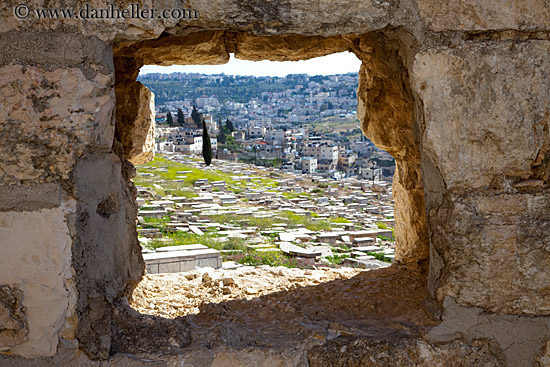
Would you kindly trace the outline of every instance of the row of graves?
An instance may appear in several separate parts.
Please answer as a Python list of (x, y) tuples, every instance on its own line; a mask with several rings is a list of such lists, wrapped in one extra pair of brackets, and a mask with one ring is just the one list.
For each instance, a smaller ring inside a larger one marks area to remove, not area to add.
[[(289, 257), (300, 259), (309, 264), (322, 266), (330, 263), (328, 259), (337, 256), (343, 259), (342, 266), (351, 266), (369, 269), (390, 266), (389, 262), (377, 261), (381, 254), (387, 260), (394, 260), (393, 226), (394, 222), (391, 186), (384, 183), (372, 183), (354, 179), (339, 181), (337, 185), (328, 185), (322, 195), (315, 196), (310, 194), (323, 179), (297, 176), (276, 179), (278, 186), (262, 187), (262, 173), (267, 176), (268, 170), (261, 172), (255, 167), (239, 163), (218, 161), (216, 165), (207, 169), (229, 173), (233, 182), (242, 181), (238, 195), (225, 181), (210, 181), (206, 178), (195, 180), (193, 189), (195, 197), (160, 196), (153, 190), (138, 186), (138, 236), (143, 249), (143, 255), (149, 274), (187, 271), (202, 267), (239, 267), (235, 262), (222, 262), (223, 255), (244, 250), (217, 250), (200, 243), (200, 236), (206, 235), (221, 242), (234, 238), (242, 239), (246, 245), (246, 251), (255, 253), (268, 252), (279, 252)], [(220, 223), (210, 217), (225, 214), (245, 218), (269, 218), (271, 225), (267, 228), (239, 225), (239, 221)], [(302, 225), (290, 223), (280, 212), (290, 212), (294, 215), (310, 217), (311, 221), (330, 221), (330, 229), (314, 231)], [(199, 236), (196, 244), (174, 245), (165, 233), (188, 232)], [(206, 169), (198, 162), (181, 157), (176, 160), (188, 166)], [(146, 218), (165, 219), (162, 228), (153, 224), (148, 224)], [(166, 168), (150, 168), (143, 176), (152, 175), (156, 171), (163, 172)], [(157, 179), (153, 184), (161, 187), (167, 183)], [(344, 222), (332, 222), (329, 218), (344, 218)], [(148, 245), (153, 241), (158, 245), (154, 251)], [(294, 192), (293, 198), (286, 198), (285, 192)], [(178, 175), (184, 177), (187, 171), (180, 171)], [(167, 246), (158, 247), (159, 242)]]

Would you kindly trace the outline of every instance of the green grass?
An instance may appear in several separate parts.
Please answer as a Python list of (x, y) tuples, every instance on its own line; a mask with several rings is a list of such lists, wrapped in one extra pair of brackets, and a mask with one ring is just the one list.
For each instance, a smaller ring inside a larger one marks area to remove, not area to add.
[(342, 254), (344, 255), (339, 255), (327, 256), (326, 258), (331, 264), (340, 265), (341, 265), (343, 261), (345, 258), (349, 258), (350, 256), (346, 254)]
[[(141, 173), (150, 173), (154, 176), (146, 177), (138, 175), (134, 179), (134, 184), (150, 188), (160, 195), (166, 195), (168, 192), (176, 196), (193, 197), (197, 195), (192, 191), (193, 184), (199, 179), (208, 179), (210, 182), (215, 181), (225, 181), (227, 187), (236, 194), (241, 193), (247, 182), (237, 179), (231, 177), (242, 175), (223, 172), (219, 170), (209, 170), (187, 166), (187, 165), (171, 161), (161, 156), (157, 155), (154, 160), (144, 165), (137, 166), (137, 171)], [(271, 187), (279, 186), (272, 178), (262, 178), (261, 181), (263, 185)], [(177, 171), (192, 171), (181, 176), (186, 176), (182, 182), (169, 182), (178, 179)], [(167, 168), (167, 172), (160, 172), (147, 169), (147, 167), (152, 167), (156, 168), (163, 167)], [(161, 184), (162, 188), (154, 187), (152, 182), (158, 180), (163, 180), (168, 181)]]
[(250, 251), (252, 252), (229, 255), (225, 258), (228, 260), (235, 261), (242, 264), (256, 266), (260, 265), (281, 266), (292, 268), (313, 269), (313, 261), (306, 259), (291, 258), (278, 251), (272, 251), (262, 252)]
[(329, 220), (333, 223), (352, 223), (348, 219), (340, 217), (336, 217), (338, 218), (330, 218)]
[(312, 198), (312, 194), (311, 193), (307, 193), (301, 192), (302, 193), (294, 192), (283, 192), (283, 196), (288, 199), (292, 199), (300, 197), (300, 196), (304, 196), (310, 199)]
[(280, 219), (273, 218), (261, 218), (249, 216), (245, 216), (233, 214), (221, 214), (217, 215), (213, 215), (208, 217), (214, 222), (225, 224), (230, 224), (235, 223), (241, 225), (241, 226), (256, 227), (260, 230), (264, 230), (268, 228), (271, 228), (274, 223), (281, 223)]
[(376, 222), (377, 227), (380, 229), (388, 229), (388, 226), (384, 223), (380, 222)]
[(201, 244), (213, 249), (220, 250), (246, 250), (245, 242), (244, 239), (236, 238), (230, 238), (226, 241), (222, 242), (220, 241), (216, 241), (217, 236), (210, 234), (199, 235), (188, 232), (182, 232), (178, 231), (173, 233), (165, 233), (165, 237), (172, 239), (172, 242), (167, 243), (162, 241), (154, 240), (149, 243), (149, 247), (153, 249), (161, 247), (197, 244)]
[(303, 215), (299, 215), (289, 211), (282, 211), (280, 215), (288, 221), (290, 226), (294, 226), (301, 225), (305, 226), (307, 229), (314, 231), (327, 230), (331, 228), (331, 223), (327, 220), (313, 221), (311, 217)]
[(384, 262), (391, 263), (392, 261), (392, 260), (386, 257), (385, 257), (384, 253), (382, 253), (368, 252), (367, 255), (370, 255), (375, 257), (377, 261), (378, 260)]
[[(391, 230), (393, 235), (393, 238), (395, 238), (395, 233), (393, 228), (388, 227), (385, 223), (379, 222), (376, 223), (376, 224), (379, 229), (386, 230)], [(380, 239), (388, 241), (396, 241), (393, 239), (382, 236), (378, 236)]]

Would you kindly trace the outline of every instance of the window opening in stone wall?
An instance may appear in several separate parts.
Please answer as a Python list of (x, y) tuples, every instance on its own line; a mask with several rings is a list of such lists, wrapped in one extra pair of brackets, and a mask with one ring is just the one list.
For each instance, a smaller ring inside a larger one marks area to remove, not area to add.
[[(395, 160), (362, 135), (357, 117), (358, 72), (339, 69), (333, 57), (354, 58), (356, 71), (361, 63), (352, 53), (342, 53), (306, 62), (247, 62), (241, 74), (252, 74), (256, 65), (262, 65), (262, 76), (229, 74), (239, 68), (239, 62), (213, 66), (183, 67), (176, 72), (156, 72), (155, 67), (145, 66), (137, 79), (155, 94), (156, 125), (155, 136), (156, 158), (150, 163), (138, 166), (134, 181), (138, 190), (138, 234), (147, 268), (147, 276), (134, 292), (133, 306), (141, 312), (173, 317), (197, 313), (203, 303), (252, 298), (278, 291), (355, 276), (363, 270), (389, 266), (394, 257), (395, 246), (393, 228), (395, 224), (391, 183), (395, 167)], [(207, 167), (202, 159), (204, 123), (212, 144), (212, 164)], [(323, 73), (315, 73), (317, 60), (322, 60)], [(305, 63), (306, 72), (296, 72), (298, 63)], [(274, 75), (281, 66), (285, 67), (283, 75)]]

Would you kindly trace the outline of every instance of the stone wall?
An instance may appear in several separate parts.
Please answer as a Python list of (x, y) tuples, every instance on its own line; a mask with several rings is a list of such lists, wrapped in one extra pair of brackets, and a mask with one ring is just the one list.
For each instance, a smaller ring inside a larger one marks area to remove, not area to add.
[[(369, 138), (395, 156), (398, 165), (395, 178), (397, 257), (401, 266), (418, 266), (428, 285), (425, 307), (444, 321), (430, 333), (391, 342), (388, 350), (414, 345), (416, 350), (431, 351), (430, 358), (418, 357), (418, 363), (444, 363), (448, 352), (433, 346), (459, 339), (494, 363), (511, 366), (546, 365), (550, 298), (547, 285), (550, 278), (550, 144), (549, 79), (550, 5), (545, 0), (473, 1), (438, 2), (431, 0), (321, 1), (314, 8), (308, 0), (273, 2), (233, 0), (221, 3), (199, 0), (186, 3), (187, 7), (199, 10), (198, 19), (43, 19), (14, 17), (14, 8), (21, 2), (9, 0), (0, 3), (0, 244), (6, 255), (0, 258), (0, 349), (2, 365), (32, 365), (36, 360), (19, 360), (14, 356), (65, 358), (67, 345), (84, 361), (81, 350), (94, 359), (124, 360), (109, 354), (133, 352), (124, 333), (134, 332), (120, 321), (121, 301), (144, 272), (135, 230), (135, 190), (132, 185), (133, 165), (152, 158), (151, 94), (135, 80), (141, 64), (217, 64), (227, 62), (230, 52), (243, 59), (299, 60), (346, 50), (354, 52), (362, 61), (358, 99), (362, 130)], [(180, 1), (148, 0), (138, 3), (160, 9), (181, 7)], [(165, 321), (136, 317), (136, 335), (144, 335), (139, 323), (161, 325)], [(326, 353), (312, 351), (310, 363), (326, 363)], [(138, 352), (175, 350), (145, 343)], [(58, 1), (52, 6), (81, 8), (80, 1)], [(175, 348), (181, 352), (191, 340), (182, 335)], [(88, 1), (90, 9), (108, 6), (103, 0)], [(184, 323), (167, 329), (186, 335)], [(528, 330), (511, 339), (505, 336), (516, 330)], [(46, 4), (30, 1), (30, 12)], [(116, 3), (119, 8), (130, 6), (127, 1)], [(369, 349), (370, 342), (357, 342)]]

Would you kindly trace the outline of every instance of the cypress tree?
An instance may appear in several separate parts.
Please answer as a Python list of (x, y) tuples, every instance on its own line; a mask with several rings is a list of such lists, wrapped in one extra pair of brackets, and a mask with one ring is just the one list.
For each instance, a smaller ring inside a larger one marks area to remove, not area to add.
[(195, 106), (193, 106), (193, 110), (192, 111), (191, 116), (198, 128), (201, 128), (202, 120), (202, 114), (200, 114), (197, 110)]
[(181, 108), (178, 108), (177, 115), (177, 119), (178, 125), (183, 126), (185, 123), (185, 118), (183, 112)]
[(170, 112), (167, 113), (166, 121), (168, 125), (168, 126), (172, 126), (174, 122), (173, 123), (173, 118)]
[(225, 125), (229, 132), (233, 132), (234, 131), (234, 127), (232, 122), (228, 119), (227, 120)]
[(212, 158), (212, 149), (211, 142), (207, 129), (206, 125), (203, 120), (202, 122), (203, 128), (203, 132), (202, 136), (203, 138), (203, 142), (202, 153), (205, 164), (208, 166), (211, 164)]

